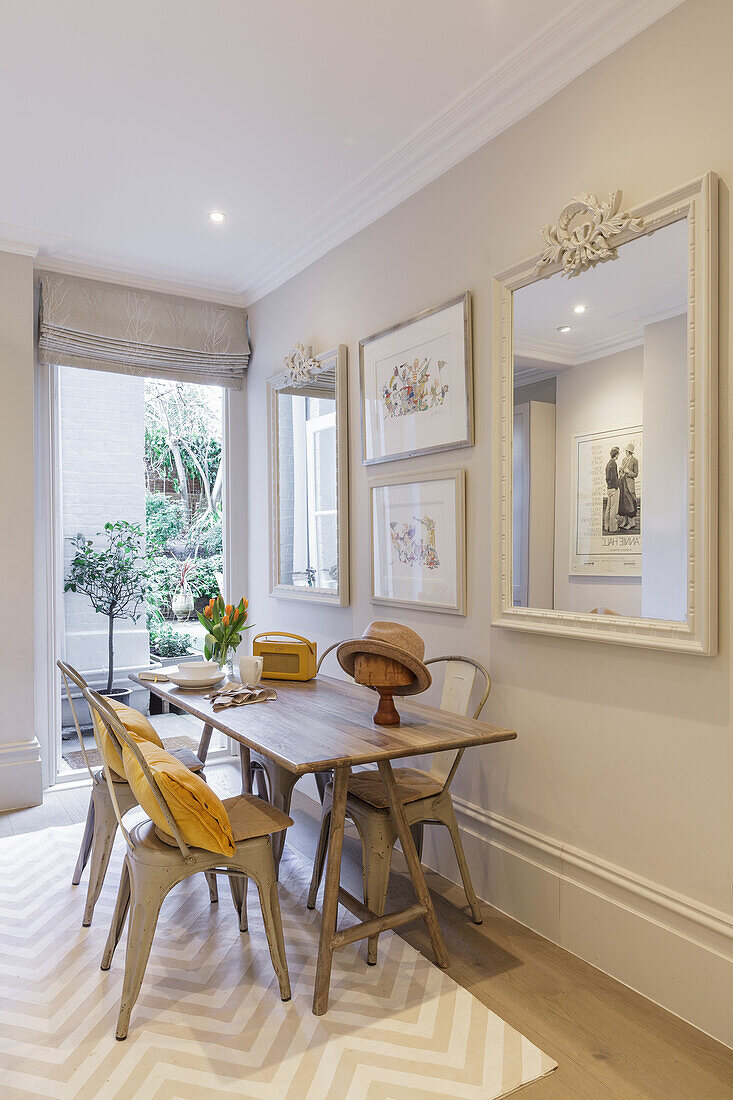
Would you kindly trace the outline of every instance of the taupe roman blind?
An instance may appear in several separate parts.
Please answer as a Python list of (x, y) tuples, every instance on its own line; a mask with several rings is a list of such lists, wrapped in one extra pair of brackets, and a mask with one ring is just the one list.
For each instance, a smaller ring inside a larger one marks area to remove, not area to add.
[(56, 273), (42, 273), (39, 336), (39, 356), (43, 363), (168, 378), (241, 389), (250, 354), (245, 313), (237, 308)]

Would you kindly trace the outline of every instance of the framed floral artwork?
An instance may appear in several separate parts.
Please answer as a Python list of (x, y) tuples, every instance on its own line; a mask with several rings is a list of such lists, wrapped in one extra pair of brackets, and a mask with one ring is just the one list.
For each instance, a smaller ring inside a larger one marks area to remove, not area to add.
[(424, 454), (473, 445), (473, 409), (470, 293), (466, 292), (443, 305), (426, 310), (408, 320), (360, 341), (360, 381), (361, 385), (363, 466)]
[(371, 602), (465, 615), (466, 592), (465, 541), (465, 471), (453, 470), (424, 475), (420, 479), (390, 478), (371, 485), (371, 543), (372, 549)]

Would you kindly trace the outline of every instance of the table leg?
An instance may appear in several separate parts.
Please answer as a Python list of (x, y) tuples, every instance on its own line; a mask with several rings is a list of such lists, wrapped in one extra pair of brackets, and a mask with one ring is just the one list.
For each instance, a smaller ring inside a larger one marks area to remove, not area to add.
[(205, 763), (213, 731), (213, 726), (208, 723), (204, 724), (197, 752), (197, 755), (202, 762)]
[(399, 798), (391, 765), (389, 760), (378, 761), (379, 771), (387, 793), (390, 809), (398, 834), (418, 901), (425, 906), (424, 918), (438, 966), (444, 968), (449, 965), (449, 959), (422, 867), (402, 803)]
[(313, 1013), (318, 1016), (323, 1015), (327, 1010), (334, 944), (337, 922), (342, 850), (344, 833), (349, 767), (343, 765), (334, 769), (333, 791), (329, 842), (323, 898), (320, 934), (313, 1002)]
[(239, 742), (239, 748), (240, 762), (242, 777), (242, 794), (252, 794), (251, 775), (251, 760), (249, 747)]

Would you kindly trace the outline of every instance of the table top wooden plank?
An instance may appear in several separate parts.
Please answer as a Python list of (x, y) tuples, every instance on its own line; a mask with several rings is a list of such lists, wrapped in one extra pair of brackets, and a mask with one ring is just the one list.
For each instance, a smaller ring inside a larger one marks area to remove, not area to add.
[(306, 682), (266, 681), (278, 692), (277, 700), (214, 711), (206, 692), (183, 691), (170, 683), (154, 683), (132, 674), (130, 679), (251, 749), (273, 760), (295, 774), (319, 771), (345, 764), (355, 765), (475, 746), (514, 739), (517, 732), (460, 716), (415, 701), (413, 696), (397, 700), (402, 723), (395, 727), (380, 727), (371, 722), (377, 699), (370, 689), (344, 681), (322, 676)]

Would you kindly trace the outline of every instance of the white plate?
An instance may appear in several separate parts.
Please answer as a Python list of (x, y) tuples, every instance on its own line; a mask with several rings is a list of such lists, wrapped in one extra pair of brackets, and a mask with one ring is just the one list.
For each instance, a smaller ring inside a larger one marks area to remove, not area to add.
[(220, 673), (214, 676), (194, 682), (189, 679), (179, 679), (168, 671), (168, 677), (180, 690), (195, 691), (200, 691), (208, 689), (220, 684), (225, 677), (225, 673)]

